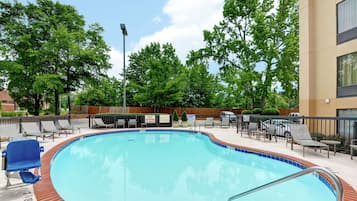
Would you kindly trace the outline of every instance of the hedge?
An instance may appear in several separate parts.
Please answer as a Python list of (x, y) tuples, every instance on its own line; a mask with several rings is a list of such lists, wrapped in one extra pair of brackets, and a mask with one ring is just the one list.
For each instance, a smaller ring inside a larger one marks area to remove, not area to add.
[(252, 114), (252, 111), (250, 110), (244, 110), (240, 113), (243, 114)]
[(273, 108), (267, 108), (263, 110), (262, 114), (265, 115), (279, 115), (280, 113), (281, 112), (277, 109)]
[(252, 114), (260, 114), (264, 111), (260, 108), (255, 108), (252, 110)]

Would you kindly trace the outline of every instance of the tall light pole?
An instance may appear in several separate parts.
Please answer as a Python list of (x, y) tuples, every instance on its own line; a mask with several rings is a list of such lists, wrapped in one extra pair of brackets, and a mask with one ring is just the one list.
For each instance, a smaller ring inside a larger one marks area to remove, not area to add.
[(127, 36), (128, 35), (125, 24), (120, 24), (121, 30), (122, 30), (123, 38), (123, 69), (124, 73), (123, 88), (123, 113), (126, 113), (126, 77), (125, 60), (125, 36)]

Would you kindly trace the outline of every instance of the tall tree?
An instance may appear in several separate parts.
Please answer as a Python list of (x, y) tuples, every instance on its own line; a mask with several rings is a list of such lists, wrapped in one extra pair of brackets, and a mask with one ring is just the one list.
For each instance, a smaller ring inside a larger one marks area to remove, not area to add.
[(86, 105), (109, 106), (120, 106), (122, 103), (122, 87), (121, 82), (114, 77), (110, 77), (112, 78), (103, 78), (96, 82), (90, 84), (88, 88), (84, 90), (75, 96), (75, 104), (78, 105)]
[(185, 94), (183, 98), (183, 106), (188, 107), (212, 107), (214, 104), (214, 98), (217, 92), (217, 85), (215, 76), (208, 72), (208, 61), (203, 59), (199, 58), (198, 52), (191, 51), (189, 55), (186, 63), (188, 67), (185, 78), (186, 81)]
[(171, 106), (180, 104), (182, 100), (185, 83), (183, 81), (184, 66), (182, 65), (175, 52), (175, 50), (171, 44), (165, 44), (161, 45), (158, 43), (152, 43), (135, 53), (132, 53), (129, 57), (129, 64), (127, 73), (128, 83), (128, 95), (131, 96), (134, 103), (128, 103), (129, 105), (133, 105), (137, 104), (143, 106), (147, 106), (154, 107), (156, 112), (160, 106)]
[[(59, 115), (59, 97), (60, 93), (69, 93), (77, 88), (86, 81), (90, 79), (95, 79), (102, 75), (111, 66), (107, 63), (109, 58), (108, 53), (109, 50), (100, 34), (103, 30), (98, 24), (90, 25), (86, 31), (83, 16), (79, 15), (73, 7), (48, 0), (39, 0), (35, 3), (29, 3), (26, 5), (16, 2), (14, 4), (2, 2), (0, 2), (0, 23), (0, 29), (2, 33), (0, 40), (2, 57), (5, 57), (9, 82), (8, 88), (12, 95), (19, 104), (26, 107), (37, 116), (41, 107), (41, 102), (44, 96), (54, 96), (55, 113)], [(53, 83), (59, 82), (62, 84), (54, 87)], [(25, 81), (20, 85), (16, 84), (21, 80)]]
[(228, 92), (237, 97), (242, 97), (247, 107), (254, 107), (258, 99), (262, 108), (265, 106), (265, 99), (274, 92), (273, 88), (280, 84), (287, 97), (295, 99), (297, 94), (298, 54), (298, 5), (297, 0), (276, 0), (278, 7), (274, 7), (274, 0), (226, 0), (223, 13), (224, 19), (210, 31), (204, 31), (204, 39), (207, 47), (201, 50), (203, 57), (211, 57), (221, 65), (221, 70), (220, 74), (223, 81), (227, 83)]

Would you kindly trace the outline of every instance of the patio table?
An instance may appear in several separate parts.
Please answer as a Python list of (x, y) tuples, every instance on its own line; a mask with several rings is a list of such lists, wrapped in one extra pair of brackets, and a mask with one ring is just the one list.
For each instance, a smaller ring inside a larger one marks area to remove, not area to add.
[(332, 140), (320, 140), (321, 143), (324, 143), (328, 145), (328, 159), (329, 157), (329, 145), (333, 145), (334, 147), (334, 157), (336, 153), (336, 145), (341, 144), (341, 142), (340, 141)]

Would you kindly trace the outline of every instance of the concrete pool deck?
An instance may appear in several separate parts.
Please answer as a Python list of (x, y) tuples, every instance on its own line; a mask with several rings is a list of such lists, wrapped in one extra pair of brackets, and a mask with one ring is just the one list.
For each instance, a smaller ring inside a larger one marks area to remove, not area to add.
[[(214, 135), (217, 140), (226, 143), (242, 147), (247, 147), (264, 151), (277, 153), (277, 154), (290, 156), (296, 159), (310, 162), (319, 166), (325, 167), (332, 171), (353, 187), (355, 189), (357, 189), (357, 173), (356, 169), (357, 165), (357, 157), (355, 160), (351, 160), (349, 155), (340, 153), (336, 153), (336, 157), (330, 151), (330, 158), (327, 158), (327, 151), (323, 150), (320, 154), (319, 150), (316, 152), (311, 149), (305, 149), (305, 157), (302, 156), (302, 147), (298, 145), (294, 145), (294, 150), (290, 150), (290, 145), (286, 146), (285, 139), (278, 139), (278, 142), (258, 140), (254, 137), (250, 138), (246, 135), (237, 134), (235, 128), (207, 128), (201, 127), (196, 129), (196, 131), (200, 130)], [(32, 185), (22, 185), (20, 180), (16, 178), (10, 180), (11, 182), (19, 185), (15, 185), (5, 189), (6, 181), (5, 172), (1, 170), (0, 177), (0, 200), (19, 201), (35, 201), (34, 190)], [(93, 133), (102, 132), (115, 131), (116, 129), (95, 129), (82, 128), (80, 133), (72, 134), (67, 137), (63, 136), (56, 137), (53, 143), (51, 139), (47, 139), (40, 144), (45, 147), (45, 153), (55, 146), (64, 142), (72, 138)], [(356, 194), (351, 194), (348, 190), (345, 195), (346, 201), (357, 200)], [(2, 142), (2, 149), (7, 145)], [(180, 128), (173, 128), (179, 130)], [(117, 129), (118, 130), (124, 130), (122, 129)], [(45, 182), (44, 180), (40, 182)], [(187, 129), (191, 128), (182, 128)]]

